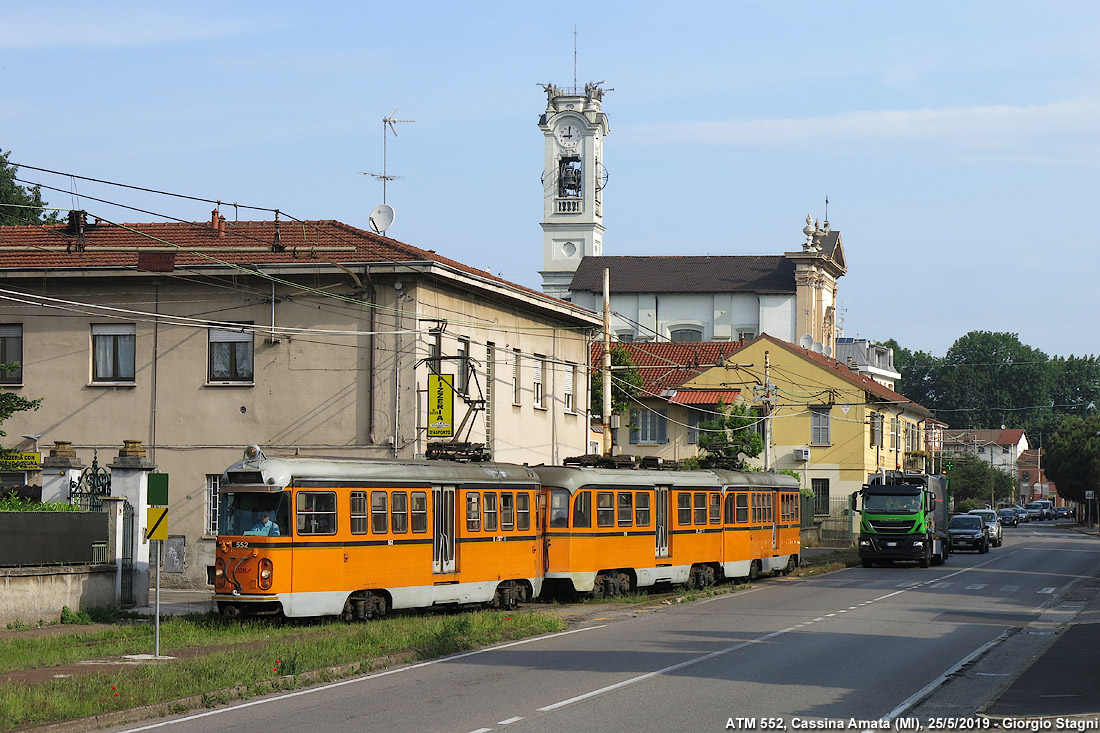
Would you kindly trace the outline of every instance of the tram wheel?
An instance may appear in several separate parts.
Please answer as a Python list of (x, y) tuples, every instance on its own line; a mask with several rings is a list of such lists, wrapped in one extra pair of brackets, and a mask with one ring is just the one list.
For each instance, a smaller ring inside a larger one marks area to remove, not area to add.
[(750, 582), (757, 580), (760, 576), (761, 568), (760, 562), (757, 560), (753, 560), (751, 563), (748, 578)]

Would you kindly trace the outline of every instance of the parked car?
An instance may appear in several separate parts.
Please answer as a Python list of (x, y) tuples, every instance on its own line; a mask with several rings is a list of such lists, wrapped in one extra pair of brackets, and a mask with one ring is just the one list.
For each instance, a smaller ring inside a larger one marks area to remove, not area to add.
[(1037, 521), (1045, 519), (1045, 513), (1043, 505), (1036, 501), (1032, 501), (1025, 505), (1030, 520)]
[(1072, 518), (1073, 514), (1069, 507), (1063, 506), (1059, 506), (1055, 508), (1055, 518), (1058, 519)]
[(981, 517), (989, 529), (990, 544), (994, 547), (1000, 547), (1003, 543), (1003, 536), (1002, 527), (997, 512), (992, 509), (974, 509), (968, 513)]
[(1017, 526), (1019, 522), (1019, 518), (1017, 512), (1014, 508), (1002, 508), (997, 511), (997, 515), (1001, 522), (1002, 526)]
[(948, 530), (951, 546), (949, 551), (964, 550), (973, 550), (979, 553), (988, 553), (990, 545), (988, 530), (981, 516), (969, 514), (954, 515), (949, 521)]
[(1030, 518), (1027, 509), (1020, 505), (1016, 505), (1012, 508), (1014, 508), (1017, 514), (1019, 523), (1025, 523), (1030, 522)]

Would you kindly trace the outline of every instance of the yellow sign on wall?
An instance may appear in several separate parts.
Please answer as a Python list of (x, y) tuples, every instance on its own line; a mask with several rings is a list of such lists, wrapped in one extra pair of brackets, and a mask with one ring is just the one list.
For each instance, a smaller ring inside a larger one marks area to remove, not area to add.
[(428, 374), (428, 415), (427, 438), (446, 438), (453, 437), (453, 406), (454, 400), (453, 375), (439, 374)]
[(0, 470), (7, 471), (37, 471), (41, 469), (41, 452), (13, 452), (5, 455), (0, 455)]

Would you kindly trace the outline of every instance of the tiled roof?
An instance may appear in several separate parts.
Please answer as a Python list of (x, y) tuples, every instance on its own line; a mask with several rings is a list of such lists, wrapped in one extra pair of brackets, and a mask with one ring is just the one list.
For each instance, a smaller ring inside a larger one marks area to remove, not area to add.
[[(436, 253), (333, 220), (290, 221), (225, 221), (221, 232), (210, 222), (171, 222), (124, 224), (86, 224), (82, 236), (71, 233), (67, 224), (39, 226), (28, 225), (0, 226), (0, 275), (5, 271), (47, 269), (53, 271), (101, 269), (138, 269), (139, 250), (144, 251), (142, 267), (147, 270), (151, 252), (175, 250), (174, 269), (204, 266), (282, 264), (306, 266), (310, 264), (380, 264), (410, 262), (434, 262), (550, 300), (557, 300)], [(276, 235), (281, 249), (275, 252)]]
[(944, 442), (951, 444), (964, 444), (993, 445), (1005, 446), (1018, 445), (1025, 434), (1022, 429), (973, 429), (959, 430), (944, 430)]
[(645, 257), (625, 256), (621, 257), (584, 257), (575, 273), (570, 288), (574, 291), (602, 292), (604, 269), (610, 269), (610, 288), (613, 293), (665, 292), (748, 292), (770, 294), (791, 294), (795, 293), (794, 262), (782, 256), (653, 256)]
[[(726, 342), (615, 342), (614, 347), (626, 348), (634, 362), (643, 381), (642, 390), (659, 396), (665, 389), (673, 389), (715, 365), (721, 358), (727, 358), (741, 346), (742, 342)], [(591, 349), (591, 363), (598, 368), (602, 363), (602, 344), (596, 342)]]
[(740, 394), (740, 390), (679, 390), (668, 400), (672, 404), (697, 405), (716, 405), (720, 403), (727, 404), (732, 404)]
[(783, 341), (763, 333), (749, 344), (762, 339), (799, 356), (808, 361), (831, 371), (844, 380), (864, 390), (884, 402), (899, 404), (927, 418), (934, 416), (931, 411), (915, 402), (869, 378), (853, 371), (837, 360)]

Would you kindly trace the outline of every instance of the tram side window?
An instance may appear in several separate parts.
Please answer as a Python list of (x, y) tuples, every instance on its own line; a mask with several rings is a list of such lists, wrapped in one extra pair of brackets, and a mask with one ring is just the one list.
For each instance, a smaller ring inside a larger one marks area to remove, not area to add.
[(299, 492), (296, 499), (297, 529), (299, 535), (311, 535), (334, 534), (336, 530), (336, 496), (334, 492)]
[(703, 492), (696, 492), (694, 495), (694, 523), (697, 525), (705, 525), (707, 522), (707, 494)]
[(609, 527), (614, 526), (615, 517), (614, 500), (614, 496), (613, 492), (597, 492), (597, 525), (600, 527)]
[(592, 526), (591, 491), (583, 491), (577, 493), (574, 499), (573, 514), (573, 528), (589, 528)]
[(468, 492), (466, 496), (466, 522), (468, 531), (480, 531), (481, 527), (481, 510), (480, 495), (476, 492)]
[(427, 511), (427, 503), (426, 492), (412, 492), (411, 497), (411, 527), (413, 533), (426, 533), (428, 524)]
[(408, 532), (408, 497), (406, 492), (393, 492), (391, 502), (392, 532), (404, 534)]
[(721, 521), (721, 512), (720, 495), (717, 493), (710, 493), (710, 499), (709, 522), (712, 524), (719, 524)]
[(483, 518), (484, 530), (493, 532), (497, 531), (497, 494), (494, 492), (485, 492), (483, 496)]
[(530, 528), (530, 494), (525, 492), (516, 494), (516, 528), (521, 531), (528, 531)]
[(689, 526), (691, 523), (691, 494), (688, 492), (679, 492), (677, 495), (677, 516), (678, 524), (682, 526)]
[(650, 524), (650, 494), (643, 492), (637, 492), (635, 498), (635, 524), (639, 527), (648, 527)]
[(509, 492), (502, 492), (500, 495), (500, 517), (501, 529), (505, 531), (510, 531), (514, 529), (515, 506), (513, 499), (513, 494)]
[(388, 498), (386, 492), (382, 491), (375, 491), (371, 493), (371, 521), (372, 533), (377, 534), (386, 534), (388, 531)]
[(353, 491), (350, 495), (350, 518), (351, 532), (354, 534), (367, 534), (368, 528), (367, 493), (362, 491)]
[(757, 493), (752, 493), (752, 523), (757, 524), (762, 522), (762, 514), (760, 504), (760, 495)]
[(617, 522), (619, 526), (631, 526), (633, 522), (633, 492), (618, 492), (618, 499)]
[(564, 489), (552, 489), (550, 493), (550, 527), (557, 528), (563, 528), (568, 527), (569, 497), (568, 491)]
[(741, 524), (748, 523), (749, 519), (749, 495), (745, 493), (739, 493), (736, 500), (737, 512), (736, 521)]
[(727, 493), (724, 502), (724, 520), (727, 525), (735, 523), (735, 494), (731, 493)]

